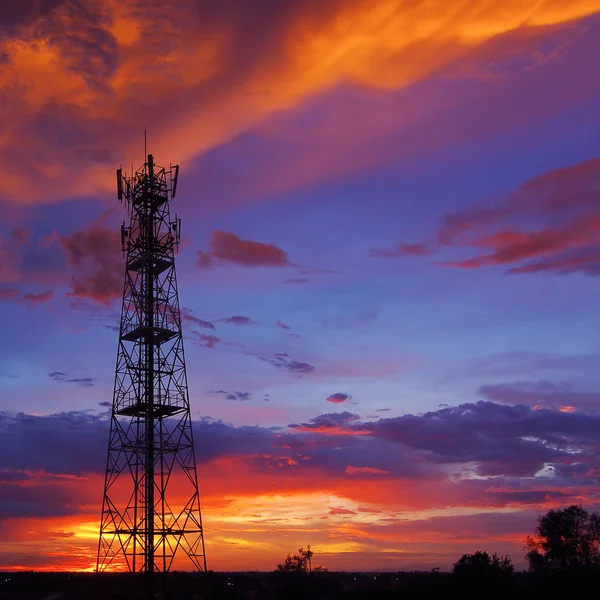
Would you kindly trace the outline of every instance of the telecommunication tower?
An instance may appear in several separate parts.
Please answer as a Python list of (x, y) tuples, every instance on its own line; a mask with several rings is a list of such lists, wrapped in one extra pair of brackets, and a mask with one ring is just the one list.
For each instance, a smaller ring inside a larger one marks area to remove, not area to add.
[(125, 200), (130, 220), (121, 227), (122, 250), (126, 258), (125, 276), (102, 510), (96, 571), (123, 570), (148, 573), (169, 572), (176, 555), (186, 555), (193, 570), (206, 571), (206, 563), (179, 304), (174, 259), (174, 252), (180, 241), (180, 219), (171, 219), (169, 206), (176, 193), (179, 167), (162, 168), (154, 164), (153, 156), (149, 154), (144, 165), (129, 176), (117, 169), (117, 190), (119, 201)]

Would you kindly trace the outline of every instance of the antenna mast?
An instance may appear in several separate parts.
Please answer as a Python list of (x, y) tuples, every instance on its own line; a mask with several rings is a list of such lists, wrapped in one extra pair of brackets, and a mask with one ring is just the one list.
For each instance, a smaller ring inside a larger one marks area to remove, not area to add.
[(154, 572), (167, 572), (185, 561), (175, 563), (177, 556), (187, 557), (189, 566), (198, 571), (207, 571), (198, 486), (174, 256), (180, 240), (180, 219), (171, 220), (169, 208), (177, 184), (178, 166), (167, 169), (155, 165), (153, 156), (149, 154), (143, 166), (129, 176), (117, 170), (117, 195), (120, 200), (125, 199), (129, 217), (129, 225), (123, 224), (121, 231), (122, 250), (126, 256), (125, 277), (101, 521), (96, 571), (121, 570), (146, 573), (150, 583)]

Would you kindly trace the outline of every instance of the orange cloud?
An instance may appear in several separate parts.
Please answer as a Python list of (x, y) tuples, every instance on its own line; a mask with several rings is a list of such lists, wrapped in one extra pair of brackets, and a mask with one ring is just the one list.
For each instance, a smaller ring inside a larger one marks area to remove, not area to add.
[(379, 469), (370, 467), (356, 467), (349, 465), (346, 469), (346, 473), (349, 475), (385, 475), (389, 474), (389, 471)]
[[(532, 4), (523, 0), (434, 0), (424, 3), (389, 0), (374, 2), (355, 0), (333, 4), (290, 2), (276, 16), (253, 5), (240, 2), (235, 11), (214, 9), (193, 0), (143, 6), (133, 0), (108, 0), (104, 2), (60, 3), (54, 11), (14, 27), (0, 45), (3, 102), (0, 117), (5, 125), (0, 135), (0, 160), (11, 164), (3, 182), (3, 195), (6, 200), (31, 203), (50, 202), (78, 195), (112, 193), (114, 185), (113, 166), (141, 158), (141, 130), (149, 125), (151, 148), (159, 159), (185, 162), (259, 123), (274, 112), (293, 107), (306, 98), (346, 81), (380, 89), (396, 89), (423, 78), (506, 32), (564, 23), (600, 11), (600, 0), (584, 0), (574, 3), (548, 0)], [(249, 32), (260, 30), (260, 37)]]
[[(308, 434), (262, 428), (236, 428), (214, 421), (196, 423), (199, 481), (210, 569), (272, 569), (291, 551), (310, 542), (321, 563), (332, 569), (421, 568), (435, 560), (447, 565), (481, 541), (493, 542), (492, 550), (522, 557), (522, 539), (534, 528), (536, 516), (555, 506), (595, 502), (593, 481), (599, 470), (593, 449), (596, 413), (533, 412), (521, 405), (512, 407), (484, 402), (362, 424), (358, 416), (348, 412), (321, 415), (300, 426), (310, 430)], [(104, 468), (97, 449), (104, 448), (107, 420), (85, 412), (40, 417), (1, 414), (4, 438), (13, 440), (14, 451), (0, 461), (0, 495), (4, 519), (0, 553), (0, 568), (27, 568), (88, 570), (94, 566)], [(180, 473), (170, 481), (170, 508), (177, 509), (189, 496), (189, 479)], [(368, 426), (372, 433), (361, 437), (322, 435), (321, 429), (360, 430)], [(113, 499), (125, 501), (130, 496), (126, 486), (115, 485)], [(73, 452), (81, 440), (86, 440), (84, 451)], [(381, 446), (381, 439), (395, 440), (394, 445)], [(189, 568), (182, 556), (176, 568)], [(394, 561), (402, 556), (402, 567)], [(541, 391), (549, 387), (538, 382)]]
[[(576, 487), (557, 487), (540, 481), (521, 497), (511, 489), (491, 481), (477, 482), (468, 489), (447, 480), (420, 480), (392, 477), (378, 479), (378, 484), (366, 486), (363, 479), (307, 467), (301, 470), (285, 457), (276, 457), (281, 465), (266, 470), (258, 467), (251, 457), (223, 457), (200, 466), (199, 477), (209, 568), (216, 570), (273, 569), (289, 552), (310, 542), (320, 562), (331, 569), (399, 568), (387, 553), (404, 556), (418, 569), (434, 559), (448, 566), (472, 544), (491, 543), (494, 551), (509, 551), (518, 562), (521, 552), (522, 540), (535, 526), (535, 515), (558, 505), (552, 494), (561, 492), (578, 501), (585, 500), (585, 493)], [(99, 473), (82, 477), (67, 476), (53, 477), (49, 487), (44, 473), (27, 473), (32, 479), (15, 487), (41, 486), (40, 505), (46, 507), (48, 499), (69, 500), (70, 512), (37, 517), (15, 517), (6, 522), (0, 547), (0, 569), (89, 570), (95, 566), (103, 478)], [(182, 498), (186, 481), (173, 479), (174, 506)], [(182, 557), (175, 568), (188, 568)], [(506, 504), (504, 496), (515, 498)]]

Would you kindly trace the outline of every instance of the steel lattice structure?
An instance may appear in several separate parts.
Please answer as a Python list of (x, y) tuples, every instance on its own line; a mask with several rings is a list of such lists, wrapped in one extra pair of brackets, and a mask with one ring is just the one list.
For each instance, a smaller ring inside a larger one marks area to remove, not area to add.
[(128, 178), (120, 168), (117, 172), (118, 198), (126, 201), (130, 222), (121, 229), (122, 249), (126, 257), (125, 277), (102, 511), (96, 571), (123, 570), (149, 573), (170, 571), (177, 551), (186, 554), (195, 570), (206, 571), (206, 562), (184, 353), (174, 257), (180, 238), (180, 219), (171, 220), (169, 206), (177, 187), (178, 166), (167, 169), (155, 165), (151, 153), (145, 164)]

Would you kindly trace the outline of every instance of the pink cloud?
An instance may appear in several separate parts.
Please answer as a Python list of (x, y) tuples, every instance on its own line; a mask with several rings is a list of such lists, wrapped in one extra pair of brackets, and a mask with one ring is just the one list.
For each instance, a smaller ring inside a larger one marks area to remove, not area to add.
[(215, 259), (247, 267), (258, 267), (263, 266), (280, 267), (290, 265), (287, 255), (283, 250), (274, 244), (242, 239), (233, 234), (220, 231), (212, 231), (210, 238), (210, 252), (197, 251), (197, 265), (201, 268), (211, 268), (215, 263)]
[(21, 295), (21, 291), (15, 288), (7, 288), (3, 289), (0, 289), (0, 301), (13, 300), (17, 299)]
[[(600, 271), (600, 211), (597, 206), (597, 189), (600, 182), (600, 158), (573, 166), (557, 169), (531, 179), (503, 199), (487, 206), (481, 204), (448, 214), (438, 232), (438, 240), (443, 245), (465, 245), (476, 249), (480, 254), (464, 260), (438, 262), (443, 265), (465, 268), (478, 268), (497, 265), (510, 266), (509, 273), (528, 273), (538, 271), (570, 272), (579, 271), (595, 274)], [(482, 253), (482, 249), (492, 251)], [(540, 225), (528, 225), (533, 222)]]
[(19, 301), (31, 306), (37, 305), (48, 301), (52, 298), (54, 294), (53, 290), (49, 290), (41, 293), (29, 293), (24, 295)]
[(19, 281), (20, 277), (19, 269), (21, 257), (16, 247), (16, 242), (13, 240), (8, 240), (0, 238), (0, 283), (10, 284)]
[(99, 222), (94, 222), (90, 228), (78, 232), (70, 236), (60, 237), (60, 244), (66, 253), (68, 266), (75, 272), (71, 279), (71, 291), (69, 295), (76, 298), (88, 298), (106, 305), (110, 304), (114, 300), (122, 296), (125, 266), (120, 253), (120, 238), (117, 232), (104, 226)]
[(29, 242), (33, 234), (31, 231), (22, 227), (19, 227), (13, 230), (12, 235), (16, 241), (22, 244)]

